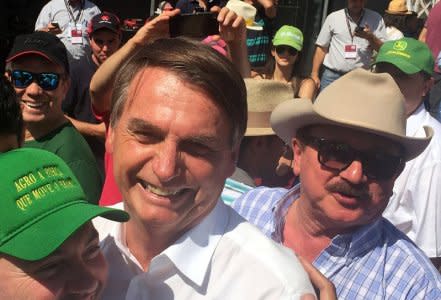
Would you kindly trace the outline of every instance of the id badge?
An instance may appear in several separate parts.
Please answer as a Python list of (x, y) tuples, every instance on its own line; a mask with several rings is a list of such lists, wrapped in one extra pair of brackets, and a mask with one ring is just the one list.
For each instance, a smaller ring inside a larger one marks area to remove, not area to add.
[(357, 46), (352, 44), (353, 45), (345, 45), (344, 51), (344, 55), (345, 59), (356, 59), (357, 57)]
[(74, 44), (81, 44), (83, 43), (82, 34), (82, 28), (81, 24), (77, 24), (77, 26), (72, 28), (71, 31), (71, 43)]

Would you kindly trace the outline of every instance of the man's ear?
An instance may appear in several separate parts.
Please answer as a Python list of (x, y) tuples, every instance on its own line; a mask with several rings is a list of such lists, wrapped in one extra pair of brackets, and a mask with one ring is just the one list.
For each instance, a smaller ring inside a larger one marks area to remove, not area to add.
[(429, 77), (431, 78), (427, 80), (425, 80), (424, 87), (423, 95), (421, 96), (426, 96), (432, 88), (434, 85), (435, 81), (433, 77)]
[(6, 71), (5, 71), (4, 75), (10, 83), (11, 81), (12, 83), (12, 80), (10, 72)]
[(291, 143), (293, 151), (293, 161), (292, 165), (293, 171), (296, 176), (299, 176), (301, 169), (301, 158), (304, 150), (304, 146), (298, 139), (294, 138), (293, 138)]

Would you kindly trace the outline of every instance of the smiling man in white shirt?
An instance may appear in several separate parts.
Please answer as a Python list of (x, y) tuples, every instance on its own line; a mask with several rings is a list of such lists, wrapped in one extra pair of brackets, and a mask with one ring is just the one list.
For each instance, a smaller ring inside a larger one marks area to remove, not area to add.
[[(109, 264), (109, 279), (103, 295), (105, 299), (315, 299), (313, 288), (305, 272), (292, 252), (270, 241), (219, 199), (225, 181), (234, 171), (240, 143), (246, 128), (247, 114), (245, 85), (240, 74), (228, 60), (207, 46), (185, 39), (161, 39), (139, 49), (116, 74), (112, 100), (112, 111), (107, 146), (113, 157), (113, 166), (115, 178), (124, 200), (118, 207), (122, 207), (133, 217), (126, 227), (102, 220), (95, 223), (100, 234), (101, 246)], [(233, 13), (224, 11), (217, 18), (222, 25), (244, 26), (243, 21)], [(120, 57), (127, 47), (123, 47), (103, 64), (104, 68)]]

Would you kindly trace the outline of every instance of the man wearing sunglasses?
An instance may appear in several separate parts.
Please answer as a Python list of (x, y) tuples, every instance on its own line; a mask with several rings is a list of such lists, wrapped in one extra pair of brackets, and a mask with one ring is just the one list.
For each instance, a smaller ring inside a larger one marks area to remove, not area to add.
[(395, 180), (404, 168), (404, 163), (419, 155), (429, 143), (433, 133), (431, 127), (425, 127), (423, 137), (407, 137), (406, 133), (403, 97), (398, 87), (388, 74), (374, 74), (359, 68), (336, 81), (320, 94), (313, 104), (308, 100), (289, 100), (276, 107), (271, 116), (272, 126), (277, 135), (292, 146), (294, 154), (293, 168), (301, 183), (289, 191), (282, 189), (258, 188), (249, 192), (237, 200), (233, 206), (240, 214), (259, 227), (266, 235), (290, 248), (299, 255), (309, 261), (335, 284), (338, 299), (441, 299), (441, 277), (422, 251), (381, 215), (388, 203)]
[(441, 227), (439, 223), (441, 219), (441, 184), (441, 124), (431, 116), (424, 106), (423, 99), (433, 85), (433, 79), (434, 59), (428, 45), (411, 38), (404, 38), (399, 40), (386, 42), (380, 49), (375, 64), (375, 73), (389, 73), (395, 80), (405, 98), (407, 134), (415, 137), (423, 136), (423, 126), (431, 126), (434, 130), (434, 135), (429, 145), (419, 156), (408, 162), (402, 174), (398, 177), (394, 187), (394, 193), (383, 215), (388, 219), (398, 228), (405, 233), (430, 257), (439, 270), (441, 266)]
[(66, 49), (62, 42), (55, 36), (46, 32), (35, 32), (31, 34), (17, 36), (11, 51), (7, 59), (6, 74), (13, 85), (22, 106), (22, 114), (25, 125), (25, 147), (41, 148), (54, 153), (61, 157), (73, 171), (85, 191), (88, 201), (97, 203), (101, 191), (102, 179), (92, 152), (82, 136), (64, 115), (61, 106), (62, 101), (65, 97), (70, 84), (69, 73), (69, 67)]

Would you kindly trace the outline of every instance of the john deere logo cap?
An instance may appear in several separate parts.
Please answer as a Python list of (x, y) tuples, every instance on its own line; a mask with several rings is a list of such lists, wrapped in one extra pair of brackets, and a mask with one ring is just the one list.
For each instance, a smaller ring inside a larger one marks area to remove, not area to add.
[(414, 74), (422, 71), (430, 75), (433, 75), (434, 65), (434, 59), (431, 51), (426, 44), (412, 38), (403, 38), (396, 41), (387, 41), (380, 48), (374, 65), (378, 63), (388, 63), (392, 64), (406, 74)]
[(393, 49), (400, 51), (404, 51), (407, 47), (407, 42), (403, 40), (400, 40), (396, 41), (393, 45)]

